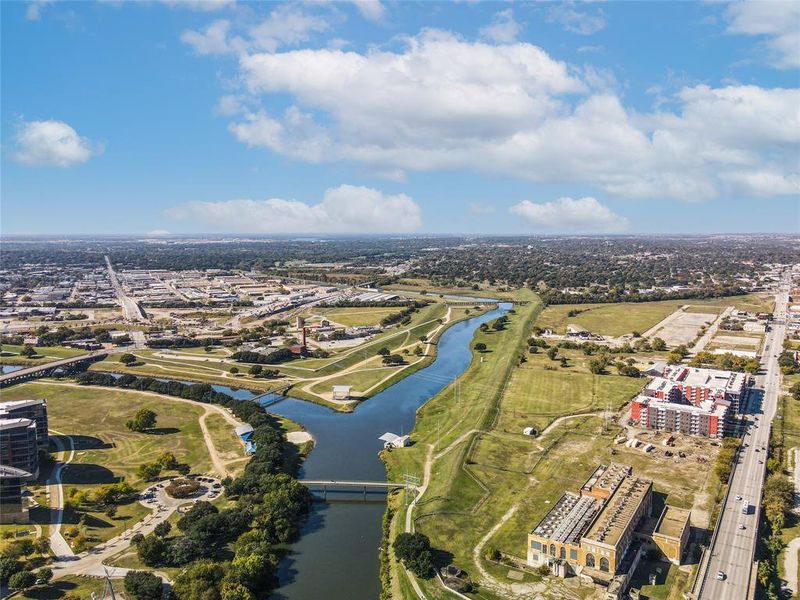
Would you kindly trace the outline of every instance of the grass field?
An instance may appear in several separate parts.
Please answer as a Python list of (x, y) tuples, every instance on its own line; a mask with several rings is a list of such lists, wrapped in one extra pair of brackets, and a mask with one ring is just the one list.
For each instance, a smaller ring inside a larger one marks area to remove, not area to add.
[[(646, 380), (611, 375), (595, 376), (588, 372), (584, 355), (567, 351), (570, 367), (545, 370), (544, 365), (558, 365), (542, 355), (528, 356), (528, 363), (517, 363), (539, 306), (517, 306), (517, 315), (510, 315), (509, 328), (500, 332), (477, 332), (474, 341), (486, 343), (490, 350), (474, 361), (460, 379), (459, 395), (452, 384), (419, 410), (411, 447), (384, 455), (391, 479), (406, 473), (421, 475), (427, 455), (432, 457), (430, 484), (414, 513), (415, 529), (429, 536), (434, 547), (453, 555), (451, 560), (479, 580), (474, 548), (493, 546), (508, 555), (524, 558), (527, 533), (566, 489), (575, 492), (598, 464), (618, 461), (632, 465), (635, 474), (653, 480), (655, 490), (671, 504), (711, 513), (717, 482), (709, 476), (708, 461), (713, 461), (715, 448), (693, 451), (686, 460), (674, 461), (659, 452), (645, 455), (640, 451), (622, 448), (612, 442), (621, 429), (606, 423), (600, 414), (566, 420), (540, 438), (522, 435), (522, 426), (536, 424), (543, 426), (562, 414), (603, 409), (609, 399), (616, 410), (640, 390)], [(556, 579), (547, 577), (542, 582), (553, 597), (584, 597), (590, 590), (570, 587), (568, 593)], [(501, 586), (515, 583), (507, 577), (508, 569), (486, 562), (479, 553), (481, 564)], [(427, 597), (438, 600), (450, 597), (435, 582), (419, 581)], [(403, 575), (395, 572), (391, 588), (398, 597), (412, 599)], [(508, 595), (483, 585), (472, 597), (488, 600), (508, 599)], [(404, 505), (396, 499), (395, 531), (403, 531)], [(686, 583), (680, 574), (670, 579), (680, 591)], [(497, 529), (481, 547), (483, 537), (497, 524)], [(661, 594), (669, 587), (665, 584), (650, 592)], [(536, 579), (526, 575), (525, 582)]]
[(232, 460), (246, 456), (242, 445), (235, 431), (230, 424), (221, 414), (215, 412), (209, 414), (204, 421), (208, 430), (214, 446), (220, 456), (224, 460)]
[[(176, 401), (164, 396), (154, 396), (132, 391), (87, 387), (70, 387), (41, 381), (22, 384), (3, 390), (3, 399), (47, 398), (50, 430), (72, 437), (77, 447), (72, 463), (62, 472), (64, 489), (90, 490), (99, 485), (124, 480), (139, 490), (147, 485), (134, 473), (139, 464), (152, 461), (164, 452), (172, 452), (180, 462), (189, 464), (193, 472), (207, 472), (212, 466), (199, 424), (199, 418), (205, 411), (204, 405)], [(114, 519), (101, 512), (86, 512), (84, 532), (92, 544), (111, 538), (149, 513), (148, 509), (136, 502), (120, 505)], [(241, 457), (241, 446), (232, 433), (225, 435), (224, 429), (214, 418), (221, 416), (215, 414), (208, 422), (215, 448), (224, 456)], [(131, 432), (124, 425), (139, 408), (150, 408), (158, 414), (157, 429), (149, 433)], [(65, 518), (65, 530), (77, 525), (77, 516), (68, 512)], [(50, 520), (46, 510), (42, 510), (43, 524)]]
[(404, 309), (401, 307), (367, 307), (337, 308), (315, 308), (311, 309), (311, 313), (327, 319), (334, 323), (347, 327), (379, 325), (382, 319), (388, 316), (396, 314)]
[[(524, 427), (531, 426), (540, 431), (558, 416), (600, 410), (604, 410), (609, 402), (614, 412), (641, 390), (647, 380), (616, 375), (592, 375), (585, 365), (585, 358), (576, 353), (562, 350), (560, 354), (570, 357), (571, 367), (565, 369), (541, 354), (529, 356), (527, 363), (514, 371), (504, 396), (497, 428), (503, 432), (520, 433)], [(555, 370), (544, 369), (554, 366)]]
[[(768, 310), (772, 302), (756, 294), (699, 300), (692, 299), (633, 303), (551, 305), (545, 309), (537, 323), (541, 328), (549, 328), (559, 334), (565, 333), (567, 324), (575, 324), (594, 333), (612, 336), (629, 334), (635, 331), (642, 333), (682, 306), (689, 305), (688, 312), (705, 312), (718, 314), (727, 306), (734, 306), (740, 310), (757, 311)], [(577, 315), (572, 317), (566, 316), (572, 310), (582, 311)]]
[[(35, 587), (14, 597), (23, 600), (56, 600), (69, 597), (87, 600), (94, 594), (101, 598), (105, 581), (99, 578), (89, 577), (67, 576), (46, 586)], [(114, 591), (120, 593), (123, 589), (122, 580), (114, 580)]]
[(34, 365), (40, 363), (44, 363), (59, 359), (85, 354), (85, 350), (62, 347), (63, 346), (41, 347), (35, 347), (34, 349), (37, 353), (36, 358), (29, 358), (21, 356), (20, 353), (24, 347), (22, 346), (7, 344), (2, 344), (2, 355), (0, 355), (0, 362), (11, 365)]
[[(177, 350), (139, 350), (134, 353), (144, 364), (133, 367), (126, 366), (119, 362), (119, 355), (110, 355), (107, 359), (92, 364), (90, 370), (102, 371), (203, 382), (247, 389), (259, 392), (268, 391), (289, 383), (295, 383), (295, 390), (290, 390), (289, 394), (340, 410), (347, 407), (331, 403), (314, 394), (299, 390), (300, 384), (311, 379), (332, 375), (376, 355), (379, 349), (385, 347), (393, 352), (400, 348), (417, 344), (420, 336), (427, 336), (438, 326), (448, 309), (444, 303), (435, 302), (414, 313), (408, 325), (393, 326), (371, 340), (355, 348), (347, 348), (333, 352), (329, 358), (322, 359), (308, 358), (266, 368), (277, 368), (284, 377), (277, 379), (260, 379), (247, 374), (250, 364), (231, 361), (224, 350), (218, 350), (208, 353), (201, 349)], [(375, 372), (367, 370), (362, 374), (358, 372), (351, 374), (357, 379), (364, 382), (364, 390), (382, 379)], [(452, 309), (452, 323), (467, 316), (467, 308)], [(329, 391), (331, 383), (327, 381), (319, 386), (318, 390)], [(380, 367), (380, 359), (368, 363), (367, 368)], [(235, 375), (229, 372), (235, 365), (241, 372)], [(411, 372), (398, 370), (399, 378)], [(480, 314), (471, 308), (470, 315)]]

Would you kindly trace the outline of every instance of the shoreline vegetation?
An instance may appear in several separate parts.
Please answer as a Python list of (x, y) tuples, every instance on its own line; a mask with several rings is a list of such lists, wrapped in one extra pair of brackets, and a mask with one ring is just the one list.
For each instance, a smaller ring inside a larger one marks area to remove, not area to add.
[[(446, 303), (438, 302), (431, 304), (442, 306), (441, 317), (437, 320), (413, 325), (399, 342), (386, 343), (390, 346), (399, 343), (408, 350), (408, 346), (415, 345), (427, 348), (422, 355), (408, 353), (406, 362), (398, 367), (383, 367), (383, 371), (378, 371), (381, 362), (372, 355), (383, 345), (380, 337), (365, 344), (369, 349), (370, 354), (362, 354), (360, 347), (356, 347), (327, 365), (318, 365), (320, 359), (305, 359), (314, 369), (311, 373), (321, 372), (320, 378), (302, 378), (302, 372), (305, 368), (298, 361), (285, 365), (274, 365), (278, 370), (283, 369), (285, 376), (279, 379), (266, 379), (246, 377), (240, 372), (233, 376), (217, 367), (208, 367), (198, 360), (186, 361), (186, 365), (154, 355), (156, 350), (150, 349), (133, 353), (140, 363), (129, 366), (120, 362), (117, 354), (111, 354), (105, 359), (91, 365), (88, 372), (95, 372), (179, 380), (247, 390), (255, 394), (262, 394), (292, 385), (281, 393), (288, 397), (315, 403), (340, 412), (352, 412), (359, 403), (375, 395), (430, 364), (436, 358), (438, 341), (442, 334), (453, 325), (491, 309), (486, 306), (452, 308), (449, 320), (444, 319), (447, 314)], [(356, 399), (348, 401), (331, 401), (321, 395), (314, 389), (328, 382), (347, 384), (349, 379), (358, 381), (362, 373), (385, 373), (385, 378), (376, 381), (364, 392), (359, 393)], [(339, 370), (351, 369), (360, 360), (365, 363), (363, 369), (355, 369), (349, 374), (337, 375), (335, 371), (329, 373), (331, 365), (341, 362), (344, 366)], [(253, 365), (247, 363), (237, 363), (243, 372)], [(412, 330), (419, 338), (425, 338), (424, 342), (409, 337)]]
[(237, 399), (213, 390), (209, 384), (186, 384), (174, 381), (166, 382), (129, 375), (117, 378), (101, 373), (84, 372), (75, 379), (79, 385), (119, 388), (153, 392), (226, 407), (240, 420), (252, 426), (255, 449), (241, 474), (234, 478), (228, 477), (223, 481), (225, 496), (236, 504), (221, 510), (207, 502), (198, 502), (177, 525), (182, 534), (164, 539), (152, 533), (137, 543), (137, 556), (147, 567), (184, 567), (174, 582), (174, 590), (179, 599), (189, 600), (202, 590), (214, 589), (224, 597), (259, 598), (266, 590), (275, 588), (278, 563), (287, 550), (286, 545), (296, 540), (301, 523), (311, 509), (312, 495), (296, 478), (302, 458), (299, 450), (288, 441), (285, 429), (280, 421), (255, 402)]

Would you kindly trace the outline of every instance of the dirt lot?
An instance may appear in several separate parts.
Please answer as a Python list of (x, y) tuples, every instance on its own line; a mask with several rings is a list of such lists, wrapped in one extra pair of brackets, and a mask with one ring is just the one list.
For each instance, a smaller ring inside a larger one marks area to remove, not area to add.
[(713, 343), (722, 346), (747, 346), (758, 347), (761, 342), (761, 338), (755, 337), (748, 337), (724, 335), (718, 335), (713, 338)]
[(662, 339), (670, 346), (674, 346), (690, 343), (697, 335), (701, 328), (710, 324), (717, 318), (717, 314), (685, 312), (679, 309), (665, 320), (653, 335)]

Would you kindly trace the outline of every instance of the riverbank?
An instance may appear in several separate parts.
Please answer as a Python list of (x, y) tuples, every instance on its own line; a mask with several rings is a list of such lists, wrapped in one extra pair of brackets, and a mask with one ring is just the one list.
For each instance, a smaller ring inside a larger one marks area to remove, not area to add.
[[(452, 518), (430, 518), (445, 513), (467, 516), (480, 506), (495, 514), (497, 508), (508, 504), (506, 496), (513, 491), (491, 490), (498, 495), (488, 507), (489, 488), (475, 479), (464, 467), (467, 452), (477, 443), (485, 443), (478, 438), (496, 420), (498, 404), (512, 371), (526, 351), (526, 339), (542, 307), (533, 293), (523, 289), (515, 296), (519, 303), (507, 314), (508, 320), (502, 329), (476, 330), (469, 346), (473, 355), (470, 365), (457, 382), (450, 384), (417, 411), (415, 426), (411, 433), (412, 446), (398, 451), (382, 453), (389, 479), (397, 480), (407, 473), (413, 473), (420, 478), (424, 494), (417, 504), (406, 506), (401, 497), (392, 501), (389, 510), (393, 516), (389, 530), (391, 539), (405, 531), (419, 529), (431, 538), (434, 547), (456, 557), (459, 565), (478, 578), (478, 566), (472, 562), (471, 550), (478, 542), (472, 538), (478, 531), (467, 532)], [(390, 587), (386, 598), (411, 598), (416, 596), (406, 571), (391, 556), (388, 561)], [(425, 591), (435, 597), (443, 592), (433, 580), (419, 582)], [(504, 450), (500, 440), (491, 440), (491, 451), (506, 454), (514, 451), (513, 447)], [(473, 348), (478, 343), (485, 343), (487, 350), (480, 352)]]
[[(340, 412), (352, 412), (360, 404), (429, 365), (436, 359), (438, 341), (443, 333), (456, 324), (487, 312), (491, 306), (447, 308), (438, 320), (430, 320), (367, 342), (363, 348), (357, 347), (327, 362), (321, 359), (311, 359), (276, 367), (286, 372), (283, 377), (274, 380), (255, 378), (244, 373), (251, 365), (246, 363), (222, 362), (217, 358), (204, 359), (196, 356), (182, 357), (177, 350), (174, 357), (165, 356), (163, 351), (146, 350), (133, 352), (140, 364), (130, 367), (119, 362), (119, 355), (113, 355), (90, 366), (91, 371), (179, 380), (242, 389), (257, 395), (283, 389), (282, 395), (321, 405)], [(405, 364), (393, 367), (383, 366), (377, 352), (383, 345), (406, 358)], [(329, 391), (333, 385), (353, 385), (353, 400), (334, 400)], [(415, 355), (413, 351), (417, 347), (422, 349), (423, 355)], [(230, 373), (231, 367), (236, 367), (244, 372)], [(340, 370), (330, 372), (334, 366)]]
[[(352, 415), (336, 412), (314, 404), (288, 399), (270, 407), (270, 411), (302, 423), (315, 438), (317, 446), (304, 463), (302, 477), (306, 479), (333, 480), (338, 479), (383, 481), (386, 477), (386, 470), (379, 454), (384, 445), (380, 438), (385, 432), (406, 433), (413, 428), (418, 409), (461, 375), (473, 359), (471, 345), (475, 330), (484, 323), (491, 323), (506, 312), (506, 306), (455, 324), (439, 335), (437, 360), (356, 406)], [(328, 490), (327, 501), (315, 503), (314, 511), (280, 570), (281, 585), (275, 597), (281, 600), (305, 600), (309, 598), (326, 597), (336, 600), (375, 600), (381, 592), (379, 552), (382, 536), (382, 518), (386, 510), (385, 494), (370, 495), (365, 503), (360, 491), (356, 494)]]

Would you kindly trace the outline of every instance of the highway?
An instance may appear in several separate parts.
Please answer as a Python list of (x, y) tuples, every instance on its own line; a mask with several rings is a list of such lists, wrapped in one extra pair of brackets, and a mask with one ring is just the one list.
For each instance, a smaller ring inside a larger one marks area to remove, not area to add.
[(138, 321), (143, 322), (148, 320), (143, 311), (136, 301), (125, 294), (119, 281), (108, 256), (105, 256), (109, 277), (114, 288), (119, 302), (123, 310), (124, 320), (133, 321)]
[[(776, 303), (771, 330), (766, 334), (761, 361), (763, 374), (757, 375), (755, 387), (751, 390), (746, 410), (748, 423), (742, 446), (731, 477), (730, 486), (710, 549), (710, 554), (697, 597), (706, 600), (728, 600), (734, 598), (747, 598), (757, 536), (761, 494), (765, 475), (770, 426), (775, 415), (781, 382), (781, 375), (776, 356), (782, 351), (785, 329), (785, 321), (788, 304), (789, 278), (784, 278), (776, 295)], [(751, 505), (748, 514), (743, 514), (742, 507), (745, 500)], [(723, 573), (722, 578), (718, 576), (719, 571)]]

